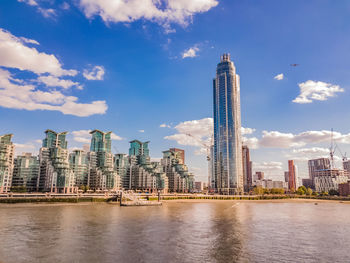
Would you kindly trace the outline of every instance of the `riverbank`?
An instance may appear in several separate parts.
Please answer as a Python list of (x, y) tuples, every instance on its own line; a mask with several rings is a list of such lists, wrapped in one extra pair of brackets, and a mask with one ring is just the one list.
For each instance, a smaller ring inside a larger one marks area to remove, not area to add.
[[(183, 195), (169, 195), (171, 194), (161, 196), (161, 202), (189, 202), (232, 201), (268, 201), (266, 202), (275, 201), (297, 201), (299, 200), (315, 202), (316, 201), (332, 201), (350, 202), (350, 197), (322, 196), (309, 196), (287, 195), (276, 195), (234, 196), (212, 195)], [(115, 201), (115, 197), (111, 197), (101, 196), (97, 197), (85, 196), (68, 197), (52, 196), (45, 197), (0, 197), (0, 204), (33, 203), (89, 203), (104, 202)], [(158, 201), (158, 197), (150, 195), (142, 196), (141, 197), (150, 201)]]

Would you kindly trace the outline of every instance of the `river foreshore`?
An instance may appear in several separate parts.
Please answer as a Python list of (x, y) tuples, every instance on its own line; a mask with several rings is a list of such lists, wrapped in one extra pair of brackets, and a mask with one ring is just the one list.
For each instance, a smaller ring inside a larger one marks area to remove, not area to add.
[[(310, 202), (319, 201), (329, 201), (333, 202), (335, 201), (350, 202), (350, 197), (326, 196), (309, 196), (287, 195), (248, 195), (236, 196), (214, 195), (209, 195), (183, 194), (179, 195), (175, 194), (173, 195), (167, 194), (169, 195), (162, 195), (160, 199), (165, 202), (191, 202), (234, 201), (232, 200), (239, 201), (281, 201), (279, 202), (288, 201), (312, 201)], [(88, 203), (105, 202), (116, 201), (116, 196), (86, 196), (82, 195), (78, 196), (64, 196), (57, 195), (53, 196), (45, 196), (41, 197), (35, 196), (18, 197), (14, 196), (6, 197), (0, 197), (0, 204), (30, 203)], [(158, 197), (154, 195), (141, 195), (140, 197), (150, 201), (158, 201)]]

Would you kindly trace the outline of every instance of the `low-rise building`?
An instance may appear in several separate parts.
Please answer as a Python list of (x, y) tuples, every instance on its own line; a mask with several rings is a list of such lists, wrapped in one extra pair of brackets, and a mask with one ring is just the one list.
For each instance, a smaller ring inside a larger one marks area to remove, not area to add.
[(288, 182), (280, 181), (274, 181), (270, 179), (265, 179), (261, 180), (257, 180), (255, 183), (256, 188), (257, 187), (261, 187), (267, 189), (277, 188), (284, 189), (288, 189)]
[(342, 183), (338, 185), (339, 189), (338, 192), (339, 190), (339, 195), (342, 196), (350, 196), (350, 181), (349, 181), (345, 183)]
[(339, 184), (346, 183), (348, 180), (348, 172), (343, 170), (337, 169), (323, 169), (325, 170), (314, 171), (315, 176), (314, 178), (314, 182), (315, 188), (317, 192), (328, 192), (331, 190), (337, 190), (338, 192), (338, 188)]

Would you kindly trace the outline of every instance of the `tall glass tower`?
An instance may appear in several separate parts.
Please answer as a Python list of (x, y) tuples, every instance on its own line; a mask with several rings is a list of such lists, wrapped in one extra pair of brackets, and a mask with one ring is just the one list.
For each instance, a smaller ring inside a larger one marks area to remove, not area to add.
[(234, 65), (230, 58), (230, 54), (225, 54), (221, 56), (221, 61), (217, 66), (216, 77), (213, 81), (214, 115), (214, 137), (213, 168), (214, 172), (212, 180), (213, 186), (216, 191), (223, 194), (238, 194), (243, 192), (243, 178), (242, 155), (241, 126), (240, 95), (240, 84), (239, 75), (236, 74), (236, 70)]

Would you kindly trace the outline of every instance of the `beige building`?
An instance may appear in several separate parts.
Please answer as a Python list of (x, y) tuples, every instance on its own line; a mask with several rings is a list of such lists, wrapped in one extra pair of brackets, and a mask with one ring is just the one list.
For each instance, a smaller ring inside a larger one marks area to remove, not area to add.
[(11, 187), (14, 165), (14, 149), (15, 147), (11, 140), (13, 135), (11, 134), (8, 134), (0, 136), (0, 193), (9, 192)]

